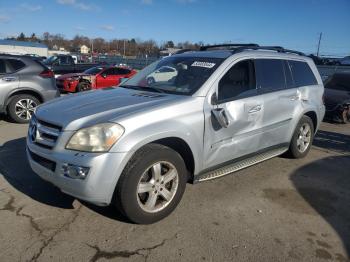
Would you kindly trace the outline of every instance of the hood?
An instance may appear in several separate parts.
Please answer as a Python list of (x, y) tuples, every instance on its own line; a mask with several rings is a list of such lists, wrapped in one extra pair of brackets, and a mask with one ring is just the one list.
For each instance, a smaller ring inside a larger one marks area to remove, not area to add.
[(109, 122), (116, 122), (123, 116), (138, 112), (143, 112), (151, 108), (169, 103), (173, 101), (187, 98), (184, 96), (140, 91), (122, 88), (108, 88), (85, 92), (74, 95), (68, 95), (48, 102), (38, 107), (35, 113), (38, 119), (60, 126), (65, 130), (76, 130), (80, 128), (89, 126), (100, 123)]
[(65, 74), (58, 77), (57, 79), (60, 80), (66, 79), (72, 77), (77, 77), (86, 76), (90, 76), (92, 75), (81, 73), (68, 73), (70, 74)]

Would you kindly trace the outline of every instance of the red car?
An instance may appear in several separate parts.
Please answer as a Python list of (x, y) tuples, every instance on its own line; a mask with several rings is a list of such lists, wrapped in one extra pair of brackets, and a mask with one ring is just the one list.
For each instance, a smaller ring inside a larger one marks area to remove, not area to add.
[(59, 76), (56, 80), (57, 86), (60, 91), (67, 92), (78, 92), (114, 86), (120, 85), (122, 79), (126, 78), (130, 78), (137, 73), (135, 70), (124, 67), (101, 66), (97, 66), (87, 70), (82, 73), (75, 73), (67, 74)]

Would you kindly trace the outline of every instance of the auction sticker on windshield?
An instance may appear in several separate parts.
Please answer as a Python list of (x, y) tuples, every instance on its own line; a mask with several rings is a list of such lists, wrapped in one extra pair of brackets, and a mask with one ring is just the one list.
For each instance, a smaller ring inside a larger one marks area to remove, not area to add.
[(205, 62), (195, 61), (191, 66), (197, 67), (212, 68), (216, 65), (215, 63)]

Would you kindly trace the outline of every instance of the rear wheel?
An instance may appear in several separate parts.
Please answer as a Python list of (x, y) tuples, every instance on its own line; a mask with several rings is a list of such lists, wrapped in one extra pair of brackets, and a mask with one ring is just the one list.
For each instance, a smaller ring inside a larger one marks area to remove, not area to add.
[(83, 81), (81, 82), (77, 85), (76, 90), (78, 92), (88, 91), (91, 90), (91, 84), (89, 82)]
[(40, 101), (35, 97), (31, 95), (27, 94), (23, 94), (21, 95), (17, 95), (12, 98), (11, 101), (8, 106), (8, 113), (10, 117), (14, 122), (21, 123), (28, 123), (30, 120), (34, 112), (36, 107), (40, 104)]
[(301, 158), (305, 157), (308, 153), (311, 147), (313, 141), (314, 135), (314, 126), (312, 121), (310, 117), (304, 115), (299, 122), (294, 132), (291, 143), (290, 142), (289, 152), (290, 156), (294, 158)]
[(156, 222), (168, 216), (176, 207), (180, 201), (184, 192), (187, 180), (187, 170), (184, 162), (180, 155), (175, 151), (167, 147), (156, 144), (149, 144), (137, 152), (128, 163), (121, 176), (118, 183), (115, 194), (115, 203), (117, 207), (127, 218), (133, 222), (141, 224), (148, 224)]

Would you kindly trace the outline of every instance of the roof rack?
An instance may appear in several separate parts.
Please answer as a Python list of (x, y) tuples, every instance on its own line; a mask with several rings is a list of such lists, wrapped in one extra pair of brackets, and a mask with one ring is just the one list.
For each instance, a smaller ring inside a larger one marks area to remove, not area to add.
[(260, 46), (257, 44), (249, 43), (251, 44), (230, 44), (212, 45), (202, 46), (200, 47), (200, 51), (206, 51), (209, 49), (224, 49), (232, 51), (234, 53), (242, 52), (246, 50), (263, 50), (274, 51), (282, 53), (290, 53), (305, 56), (305, 54), (301, 52), (284, 48), (280, 46)]
[(243, 52), (241, 51), (250, 50), (262, 50), (275, 51), (281, 53), (288, 53), (295, 54), (303, 56), (305, 56), (306, 55), (302, 52), (288, 49), (286, 49), (280, 46), (256, 46), (254, 47), (239, 47), (233, 50), (234, 53)]
[(257, 47), (260, 45), (252, 43), (246, 44), (238, 44), (234, 43), (236, 44), (225, 44), (211, 45), (201, 46), (199, 50), (201, 51), (205, 51), (209, 49), (227, 49), (232, 50), (236, 48), (243, 47)]

